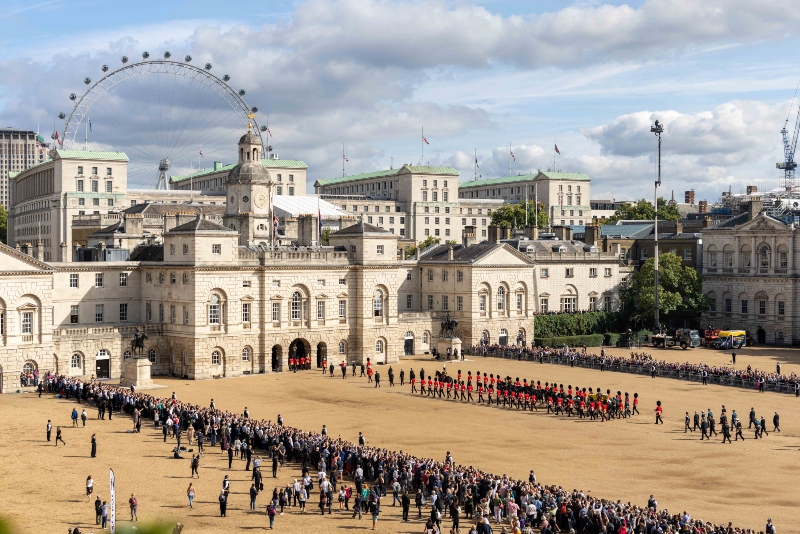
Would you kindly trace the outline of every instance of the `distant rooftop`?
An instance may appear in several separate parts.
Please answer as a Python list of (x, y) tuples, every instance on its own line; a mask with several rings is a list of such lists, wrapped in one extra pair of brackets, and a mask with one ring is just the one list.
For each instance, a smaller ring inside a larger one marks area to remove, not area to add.
[(555, 180), (592, 181), (588, 175), (581, 173), (555, 172), (548, 171), (539, 171), (541, 172), (496, 178), (490, 178), (467, 182), (463, 182), (459, 184), (459, 189), (466, 189), (504, 184), (546, 179)]
[(103, 151), (71, 150), (61, 149), (57, 148), (55, 151), (57, 156), (53, 159), (91, 159), (113, 161), (129, 161), (128, 156), (123, 152)]
[[(230, 171), (236, 164), (230, 164), (219, 167), (199, 170), (199, 171), (185, 175), (175, 175), (170, 178), (171, 183), (178, 183), (186, 180), (193, 179)], [(263, 166), (269, 169), (274, 168), (281, 168), (304, 169), (308, 168), (307, 164), (300, 160), (280, 159), (262, 159), (261, 162)]]
[(396, 169), (389, 169), (326, 179), (317, 180), (316, 185), (321, 186), (344, 183), (366, 179), (394, 176), (401, 174), (405, 169), (406, 173), (417, 174), (443, 175), (458, 176), (458, 172), (454, 167), (431, 166), (421, 166), (405, 165)]

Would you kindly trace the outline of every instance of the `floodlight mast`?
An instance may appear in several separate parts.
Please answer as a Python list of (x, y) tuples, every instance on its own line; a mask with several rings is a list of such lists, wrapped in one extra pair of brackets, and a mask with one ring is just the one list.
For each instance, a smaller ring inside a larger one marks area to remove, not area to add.
[(654, 124), (650, 129), (650, 132), (655, 134), (658, 139), (658, 162), (657, 179), (654, 186), (654, 332), (661, 333), (660, 319), (659, 314), (659, 259), (658, 236), (658, 188), (661, 184), (661, 135), (664, 131), (663, 126), (657, 119)]

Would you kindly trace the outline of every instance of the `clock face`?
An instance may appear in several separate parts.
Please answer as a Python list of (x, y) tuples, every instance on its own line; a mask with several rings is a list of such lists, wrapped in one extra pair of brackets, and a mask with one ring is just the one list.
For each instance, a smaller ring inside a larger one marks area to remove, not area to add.
[(257, 192), (253, 200), (255, 205), (259, 208), (263, 208), (266, 206), (267, 202), (267, 195), (263, 192)]
[(242, 201), (246, 203), (247, 202), (249, 201), (249, 197), (245, 195), (245, 196), (242, 197)]

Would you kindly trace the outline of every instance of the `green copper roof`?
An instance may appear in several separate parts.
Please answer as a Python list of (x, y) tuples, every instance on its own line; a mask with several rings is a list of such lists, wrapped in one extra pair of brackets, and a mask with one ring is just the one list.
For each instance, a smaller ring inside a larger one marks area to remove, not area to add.
[(582, 173), (552, 172), (539, 172), (536, 174), (526, 174), (514, 176), (484, 179), (461, 183), (459, 185), (459, 189), (465, 189), (521, 182), (536, 180), (545, 180), (543, 179), (557, 180), (590, 181), (590, 177)]
[[(263, 166), (269, 169), (276, 168), (305, 169), (309, 167), (301, 160), (279, 159), (262, 159), (261, 162)], [(203, 177), (229, 171), (236, 165), (230, 164), (217, 169), (212, 168), (208, 169), (204, 169), (197, 172), (185, 175), (173, 176), (169, 179), (172, 183), (176, 183), (191, 179)]]
[(8, 178), (10, 179), (14, 179), (14, 178), (21, 173), (17, 172), (9, 172), (8, 174)]
[(390, 169), (384, 170), (332, 178), (328, 179), (317, 180), (316, 186), (324, 186), (334, 184), (338, 184), (372, 178), (395, 176), (399, 175), (404, 169), (413, 174), (446, 175), (458, 176), (458, 171), (452, 167), (430, 166), (417, 166), (406, 165), (397, 169)]
[(115, 161), (128, 161), (129, 159), (125, 153), (121, 152), (99, 151), (69, 150), (58, 149), (55, 151), (59, 157), (63, 159), (93, 159)]

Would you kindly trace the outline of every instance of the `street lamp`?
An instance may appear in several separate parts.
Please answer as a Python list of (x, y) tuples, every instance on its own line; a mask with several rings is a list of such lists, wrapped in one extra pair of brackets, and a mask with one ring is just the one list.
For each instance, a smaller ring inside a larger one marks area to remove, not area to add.
[(659, 303), (659, 279), (658, 264), (659, 260), (658, 237), (658, 188), (661, 184), (661, 134), (664, 132), (663, 125), (657, 120), (649, 130), (656, 135), (658, 139), (658, 166), (657, 177), (654, 188), (655, 191), (654, 196), (654, 311), (655, 331), (660, 332)]

